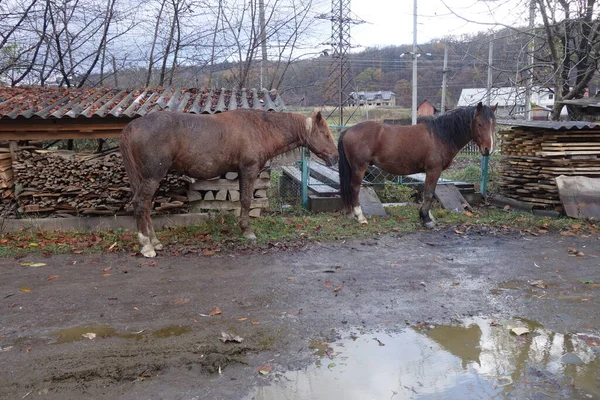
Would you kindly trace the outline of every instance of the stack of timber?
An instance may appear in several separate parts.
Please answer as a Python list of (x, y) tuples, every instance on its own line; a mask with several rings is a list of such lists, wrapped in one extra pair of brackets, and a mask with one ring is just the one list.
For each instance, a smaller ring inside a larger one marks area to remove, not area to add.
[(507, 197), (534, 204), (538, 208), (559, 208), (561, 204), (555, 178), (561, 175), (574, 176), (600, 177), (600, 129), (580, 130), (557, 130), (545, 128), (515, 127), (500, 132), (503, 159), (500, 170), (499, 187), (502, 194)]
[[(14, 199), (17, 207), (8, 207), (5, 202), (3, 213), (7, 217), (25, 216), (33, 214), (41, 216), (108, 215), (123, 215), (132, 213), (129, 182), (124, 169), (121, 156), (118, 152), (114, 151), (97, 154), (83, 154), (70, 151), (25, 150), (19, 149), (14, 153), (15, 157), (12, 166), (14, 173)], [(169, 173), (161, 183), (153, 204), (153, 212), (162, 213), (187, 211), (186, 182), (182, 176)]]
[[(120, 153), (116, 149), (96, 154), (77, 153), (63, 150), (52, 151), (28, 148), (21, 148), (14, 152), (14, 159), (9, 158), (11, 153), (0, 153), (0, 167), (3, 163), (2, 154), (8, 154), (7, 160), (12, 181), (8, 181), (0, 205), (0, 214), (4, 217), (14, 218), (31, 216), (42, 217), (57, 217), (111, 215), (132, 215), (131, 191)], [(195, 180), (175, 172), (169, 172), (161, 182), (152, 205), (153, 213), (158, 214), (217, 211), (232, 211), (239, 214), (240, 208), (239, 183), (237, 173), (231, 172), (217, 178), (208, 180)], [(259, 217), (263, 209), (268, 207), (267, 190), (270, 186), (270, 172), (264, 170), (256, 181), (250, 213), (254, 217)]]
[[(195, 181), (190, 183), (187, 195), (190, 205), (191, 212), (201, 212), (230, 211), (239, 216), (241, 208), (238, 176), (238, 172), (230, 172), (219, 177), (212, 179)], [(270, 172), (267, 170), (261, 172), (254, 186), (253, 197), (250, 208), (250, 217), (260, 217), (263, 209), (268, 208), (269, 204), (267, 195), (270, 184)]]
[(9, 148), (0, 147), (0, 189), (2, 189), (2, 196), (5, 197), (9, 196), (13, 193), (10, 189), (13, 187), (14, 180), (14, 176), (12, 166), (12, 156)]

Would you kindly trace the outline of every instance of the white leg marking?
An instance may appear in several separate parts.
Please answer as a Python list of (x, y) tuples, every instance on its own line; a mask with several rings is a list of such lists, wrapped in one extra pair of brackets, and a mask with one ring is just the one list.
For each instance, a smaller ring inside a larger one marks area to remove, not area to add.
[(362, 211), (362, 209), (360, 205), (353, 207), (353, 212), (358, 221), (361, 225), (366, 225), (368, 224), (367, 220), (364, 215)]
[(140, 244), (142, 247), (140, 252), (146, 257), (155, 257), (156, 253), (154, 248), (150, 240), (150, 238), (140, 233), (138, 233), (138, 237)]

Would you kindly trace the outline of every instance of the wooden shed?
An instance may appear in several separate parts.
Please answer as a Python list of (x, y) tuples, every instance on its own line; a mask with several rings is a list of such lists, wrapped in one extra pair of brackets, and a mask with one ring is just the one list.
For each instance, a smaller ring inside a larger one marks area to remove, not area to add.
[(500, 194), (509, 198), (527, 203), (533, 208), (563, 210), (555, 179), (560, 176), (581, 176), (595, 178), (600, 178), (600, 125), (593, 123), (574, 121), (569, 122), (547, 121), (499, 121), (502, 158), (498, 181)]
[[(0, 188), (3, 200), (0, 213), (13, 217), (33, 214), (37, 216), (118, 215), (132, 213), (126, 206), (129, 199), (129, 190), (118, 148), (99, 154), (79, 154), (51, 151), (28, 145), (33, 141), (52, 141), (66, 139), (103, 139), (118, 138), (124, 126), (132, 120), (155, 111), (163, 110), (201, 114), (212, 114), (240, 108), (281, 112), (285, 107), (277, 91), (239, 90), (196, 88), (142, 88), (126, 89), (92, 88), (16, 87), (12, 88), (0, 88), (0, 142), (5, 144), (0, 147)], [(162, 195), (154, 205), (154, 212), (218, 210), (239, 210), (239, 199), (234, 188), (237, 184), (237, 175), (231, 174), (200, 182), (168, 174)], [(257, 216), (268, 203), (264, 189), (270, 183), (267, 173), (257, 184), (259, 198), (255, 199), (253, 216)], [(169, 184), (181, 185), (183, 181), (186, 187), (184, 191), (170, 192)]]

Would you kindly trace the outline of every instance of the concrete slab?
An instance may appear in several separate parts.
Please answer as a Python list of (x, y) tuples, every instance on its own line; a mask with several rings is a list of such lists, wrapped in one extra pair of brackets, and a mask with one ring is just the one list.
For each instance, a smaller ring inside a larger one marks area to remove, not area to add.
[(368, 187), (362, 186), (359, 193), (359, 201), (362, 208), (364, 214), (369, 215), (387, 216), (387, 214), (384, 208), (375, 191), (372, 187)]

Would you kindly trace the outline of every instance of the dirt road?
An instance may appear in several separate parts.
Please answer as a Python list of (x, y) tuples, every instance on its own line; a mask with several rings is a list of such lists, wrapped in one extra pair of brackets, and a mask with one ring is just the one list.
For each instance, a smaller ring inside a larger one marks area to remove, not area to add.
[[(317, 399), (488, 398), (522, 398), (600, 398), (600, 306), (600, 242), (599, 238), (546, 234), (538, 236), (494, 230), (459, 232), (446, 228), (440, 231), (385, 235), (371, 240), (310, 244), (296, 251), (282, 251), (275, 247), (263, 253), (169, 256), (149, 260), (125, 254), (73, 255), (0, 260), (0, 399)], [(530, 330), (519, 337), (510, 331), (513, 325)]]

